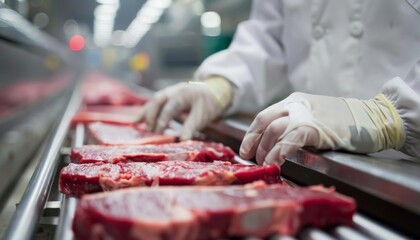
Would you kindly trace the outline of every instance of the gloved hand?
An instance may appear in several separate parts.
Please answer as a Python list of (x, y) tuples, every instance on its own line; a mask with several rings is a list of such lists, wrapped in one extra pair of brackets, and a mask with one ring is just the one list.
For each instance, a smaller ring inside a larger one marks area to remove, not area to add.
[(258, 164), (276, 163), (280, 165), (284, 162), (286, 157), (296, 152), (300, 147), (311, 146), (321, 149), (341, 149), (358, 153), (371, 153), (390, 148), (399, 149), (405, 141), (405, 131), (400, 117), (389, 101), (381, 94), (370, 100), (361, 100), (346, 98), (339, 98), (299, 93), (293, 93), (284, 100), (265, 109), (257, 115), (246, 134), (240, 148), (240, 156), (245, 159), (249, 159), (255, 156)]
[(167, 126), (169, 121), (181, 114), (184, 111), (189, 110), (189, 114), (183, 125), (180, 136), (181, 140), (187, 140), (192, 138), (194, 131), (200, 130), (213, 120), (221, 115), (231, 102), (232, 94), (232, 87), (226, 79), (219, 77), (213, 77), (200, 82), (183, 82), (167, 88), (156, 93), (153, 99), (149, 101), (145, 107), (145, 110), (140, 117), (138, 121), (146, 120), (149, 129), (153, 131), (162, 132)]

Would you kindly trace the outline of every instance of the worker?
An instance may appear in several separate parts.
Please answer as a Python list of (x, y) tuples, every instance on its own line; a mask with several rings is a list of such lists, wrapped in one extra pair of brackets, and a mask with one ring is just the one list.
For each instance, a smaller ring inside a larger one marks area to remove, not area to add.
[(413, 156), (420, 156), (420, 27), (420, 0), (396, 1), (392, 0), (312, 1), (296, 1), (262, 0), (253, 3), (250, 19), (240, 24), (230, 47), (207, 58), (196, 71), (194, 81), (179, 83), (157, 92), (147, 105), (141, 119), (146, 121), (151, 130), (160, 132), (167, 126), (169, 121), (184, 111), (190, 110), (181, 132), (181, 140), (191, 139), (194, 131), (201, 129), (215, 119), (238, 112), (255, 113), (272, 103), (279, 101), (260, 112), (253, 121), (242, 142), (239, 154), (244, 159), (256, 158), (259, 164), (275, 163), (280, 164), (300, 147), (311, 146), (321, 149), (342, 150), (358, 153), (371, 153), (392, 148)]

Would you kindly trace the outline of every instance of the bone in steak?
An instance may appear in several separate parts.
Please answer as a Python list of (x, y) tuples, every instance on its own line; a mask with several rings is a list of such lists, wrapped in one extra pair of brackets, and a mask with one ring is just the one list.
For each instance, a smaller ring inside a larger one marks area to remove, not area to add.
[(105, 162), (109, 163), (128, 162), (148, 162), (169, 161), (178, 160), (200, 162), (211, 162), (215, 160), (226, 161), (232, 162), (235, 154), (230, 148), (219, 143), (195, 141), (185, 141), (185, 142), (156, 145), (139, 145), (113, 146), (91, 145), (86, 145), (81, 147), (73, 148), (71, 152), (70, 158), (73, 163), (84, 163)]
[(94, 123), (90, 123), (87, 127), (89, 135), (95, 143), (106, 145), (128, 145), (151, 144), (157, 144), (170, 143), (175, 142), (176, 136), (167, 135), (156, 133), (146, 130), (146, 126), (144, 123), (140, 124), (132, 125), (110, 124), (98, 122)]
[(229, 162), (216, 161), (211, 163), (207, 162), (166, 161), (162, 162), (146, 163), (142, 162), (111, 164), (96, 163), (84, 164), (70, 164), (62, 169), (60, 174), (59, 183), (60, 191), (65, 194), (78, 196), (88, 193), (103, 191), (109, 191), (124, 188), (140, 186), (175, 185), (204, 185), (209, 186), (237, 184), (245, 184), (260, 180), (270, 184), (281, 182), (280, 177), (280, 168), (273, 164), (264, 166), (237, 164), (233, 164)]
[(280, 184), (268, 185), (258, 183), (245, 186), (201, 187), (183, 187), (133, 188), (104, 193), (84, 195), (78, 203), (73, 224), (73, 229), (77, 239), (166, 239), (177, 240), (218, 239), (224, 237), (243, 236), (267, 237), (272, 234), (289, 235), (295, 235), (303, 226), (310, 225), (317, 227), (324, 227), (341, 224), (351, 224), (356, 205), (353, 199), (337, 194), (332, 189), (299, 187), (287, 187)]

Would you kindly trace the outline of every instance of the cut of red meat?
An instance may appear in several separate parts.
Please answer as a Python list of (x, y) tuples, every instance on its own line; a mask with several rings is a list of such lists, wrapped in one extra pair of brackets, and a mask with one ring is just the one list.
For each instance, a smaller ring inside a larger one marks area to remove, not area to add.
[(144, 107), (142, 106), (131, 105), (127, 106), (120, 106), (100, 105), (96, 105), (92, 106), (85, 106), (81, 109), (82, 111), (100, 113), (108, 113), (124, 115), (128, 115), (137, 116), (140, 114)]
[(219, 143), (195, 141), (185, 141), (185, 142), (156, 145), (144, 145), (134, 146), (130, 145), (124, 146), (113, 146), (91, 145), (86, 145), (81, 147), (73, 148), (71, 153), (70, 158), (73, 163), (84, 163), (105, 162), (109, 163), (128, 162), (146, 162), (169, 161), (178, 160), (200, 162), (211, 162), (216, 160), (232, 162), (235, 154), (230, 148)]
[(145, 123), (138, 124), (132, 125), (110, 124), (98, 122), (92, 123), (87, 125), (88, 132), (94, 143), (98, 143), (104, 145), (129, 145), (152, 144), (156, 144), (171, 143), (176, 141), (176, 136), (165, 135), (158, 133), (156, 133), (146, 130), (146, 126)]
[(78, 196), (88, 193), (103, 191), (108, 191), (123, 188), (142, 186), (173, 185), (204, 185), (208, 186), (238, 184), (245, 184), (260, 180), (270, 184), (281, 182), (280, 177), (280, 168), (274, 164), (263, 166), (252, 165), (234, 164), (227, 162), (216, 161), (211, 163), (207, 162), (167, 161), (165, 162), (146, 163), (142, 162), (111, 164), (94, 163), (88, 164), (70, 164), (62, 169), (60, 175), (60, 191), (65, 194)]
[(122, 83), (114, 79), (102, 74), (94, 72), (89, 72), (85, 77), (82, 87), (83, 102), (88, 105), (142, 105), (147, 102), (147, 98), (142, 97), (135, 94)]
[(137, 119), (132, 117), (134, 116), (115, 114), (110, 113), (106, 113), (86, 112), (83, 111), (78, 113), (72, 118), (72, 125), (74, 125), (78, 123), (85, 123), (100, 122), (114, 124), (121, 124), (123, 125), (134, 124), (136, 120)]
[(72, 124), (83, 123), (101, 122), (105, 123), (118, 124), (124, 124), (126, 125), (131, 124), (135, 124), (143, 108), (142, 106), (87, 106), (75, 115), (72, 120)]
[(88, 92), (84, 92), (83, 102), (88, 105), (107, 105), (105, 104), (112, 105), (144, 105), (147, 101), (147, 99), (136, 95), (126, 90), (115, 91), (111, 86), (109, 86), (110, 90), (107, 90), (103, 88), (99, 90), (100, 92), (94, 92), (90, 91)]
[(352, 224), (352, 217), (356, 209), (356, 204), (354, 200), (336, 193), (332, 190), (319, 187), (315, 188), (299, 187), (287, 187), (280, 184), (268, 185), (258, 183), (245, 186), (201, 187), (183, 187), (133, 188), (111, 192), (84, 195), (78, 203), (73, 224), (73, 229), (77, 239), (169, 239), (176, 240), (219, 239), (223, 237), (243, 236), (267, 237), (272, 234), (289, 235), (295, 235), (303, 226), (310, 225), (317, 227), (324, 227), (341, 224)]

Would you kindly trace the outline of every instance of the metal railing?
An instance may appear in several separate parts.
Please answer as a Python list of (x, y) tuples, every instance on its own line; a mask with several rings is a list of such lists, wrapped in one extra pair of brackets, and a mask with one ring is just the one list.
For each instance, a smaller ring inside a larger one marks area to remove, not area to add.
[(4, 235), (4, 239), (16, 240), (17, 239), (21, 240), (32, 239), (40, 220), (45, 206), (53, 180), (55, 174), (59, 165), (58, 157), (60, 152), (61, 147), (67, 135), (71, 120), (74, 115), (80, 106), (81, 100), (79, 87), (80, 83), (77, 81), (71, 93), (70, 100), (59, 121), (55, 124), (53, 134), (48, 137), (46, 147), (47, 151), (43, 155), (37, 167), (34, 172), (9, 225)]

